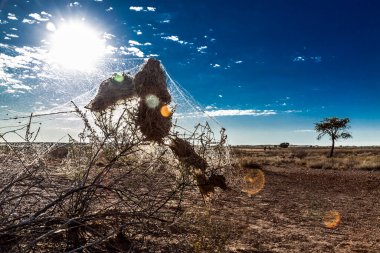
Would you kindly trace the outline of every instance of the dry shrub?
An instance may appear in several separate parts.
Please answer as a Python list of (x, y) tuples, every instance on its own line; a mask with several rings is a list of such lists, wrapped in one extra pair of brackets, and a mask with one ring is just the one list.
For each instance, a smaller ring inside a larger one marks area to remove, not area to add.
[(308, 167), (315, 169), (324, 169), (345, 170), (353, 169), (356, 170), (378, 170), (380, 167), (380, 159), (376, 156), (371, 155), (369, 156), (362, 156), (364, 155), (356, 156), (351, 155), (347, 157), (341, 156), (332, 158), (318, 157), (314, 157), (307, 160)]
[(293, 156), (299, 159), (303, 159), (307, 157), (308, 156), (308, 152), (304, 151), (306, 150), (302, 150), (296, 149), (298, 150), (293, 151)]
[(212, 210), (203, 210), (191, 209), (185, 213), (182, 219), (187, 223), (192, 225), (189, 229), (192, 235), (188, 236), (185, 240), (189, 247), (189, 252), (205, 253), (211, 252), (220, 253), (225, 252), (229, 252), (228, 247), (229, 242), (239, 237), (239, 233), (237, 230), (236, 225), (234, 221), (228, 219), (227, 217), (221, 218), (214, 214)]
[(355, 169), (364, 170), (380, 170), (380, 156), (371, 156), (364, 159), (362, 159), (361, 162), (356, 163), (355, 167), (354, 167)]
[[(185, 198), (196, 193), (195, 185), (199, 186), (203, 194), (207, 194), (216, 187), (227, 189), (226, 180), (222, 173), (229, 169), (229, 158), (225, 143), (224, 131), (221, 131), (221, 141), (216, 141), (210, 127), (199, 124), (189, 138), (191, 142), (179, 139), (174, 128), (170, 132), (171, 118), (154, 123), (158, 116), (157, 110), (138, 121), (140, 112), (149, 110), (138, 103), (143, 100), (138, 98), (130, 98), (111, 105), (106, 110), (96, 111), (109, 102), (99, 102), (99, 106), (93, 101), (93, 109), (94, 124), (90, 124), (88, 117), (74, 105), (78, 115), (83, 121), (85, 127), (78, 140), (70, 139), (67, 155), (59, 155), (63, 159), (44, 159), (50, 149), (40, 144), (31, 142), (33, 135), (29, 125), (25, 139), (25, 145), (18, 147), (8, 143), (7, 147), (11, 152), (2, 159), (0, 166), (0, 252), (126, 252), (139, 250), (154, 251), (146, 247), (146, 237), (153, 241), (156, 233), (178, 218)], [(151, 60), (142, 68), (144, 73), (136, 77), (139, 82), (139, 96), (145, 96), (144, 85), (164, 103), (171, 101), (165, 86), (149, 86), (150, 82), (156, 81), (164, 85), (162, 71), (157, 61)], [(140, 127), (146, 122), (150, 123), (146, 126), (153, 129), (152, 135)], [(169, 122), (162, 131), (162, 122)], [(168, 142), (173, 139), (174, 143), (169, 147)], [(0, 136), (5, 141), (4, 135)]]
[(262, 167), (255, 159), (247, 157), (243, 157), (245, 158), (240, 159), (240, 166), (244, 168), (253, 169), (261, 169)]
[(224, 190), (228, 189), (224, 175), (217, 175), (212, 173), (209, 177), (206, 174), (206, 170), (208, 166), (207, 161), (197, 153), (194, 148), (189, 142), (178, 137), (172, 139), (170, 147), (173, 152), (176, 156), (185, 166), (190, 167), (190, 172), (193, 176), (202, 195), (208, 195), (211, 193), (215, 192), (215, 187), (218, 187)]

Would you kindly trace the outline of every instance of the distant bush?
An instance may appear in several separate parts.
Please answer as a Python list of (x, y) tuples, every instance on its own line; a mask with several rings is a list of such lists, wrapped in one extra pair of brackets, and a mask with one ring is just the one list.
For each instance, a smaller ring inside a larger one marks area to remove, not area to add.
[(240, 163), (241, 167), (251, 169), (260, 169), (263, 167), (260, 164), (255, 161), (253, 161), (253, 159), (246, 157), (242, 159), (241, 158)]
[(280, 143), (279, 147), (284, 148), (288, 148), (290, 144), (287, 142), (283, 142), (285, 143)]
[(303, 159), (308, 156), (308, 152), (307, 152), (304, 150), (297, 150), (293, 152), (293, 156), (300, 159)]

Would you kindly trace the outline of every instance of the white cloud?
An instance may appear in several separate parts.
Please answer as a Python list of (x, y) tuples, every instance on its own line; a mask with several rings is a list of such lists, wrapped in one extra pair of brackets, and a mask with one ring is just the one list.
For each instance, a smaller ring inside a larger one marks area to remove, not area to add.
[(105, 12), (109, 12), (113, 10), (113, 7), (111, 6), (105, 10), (107, 11)]
[(18, 19), (15, 14), (11, 13), (8, 13), (7, 19), (8, 18), (10, 20), (18, 20)]
[(197, 51), (203, 53), (204, 53), (204, 50), (207, 49), (207, 46), (199, 46), (201, 47), (197, 47)]
[(109, 40), (115, 37), (116, 37), (116, 36), (110, 33), (108, 33), (104, 32), (103, 37), (105, 39)]
[(49, 17), (46, 15), (41, 16), (40, 14), (36, 13), (33, 13), (29, 14), (29, 17), (31, 17), (38, 21), (43, 22), (49, 21)]
[(130, 8), (128, 9), (135, 11), (142, 11), (144, 8), (140, 6), (130, 6)]
[(182, 40), (180, 40), (178, 36), (174, 35), (170, 35), (172, 36), (167, 36), (161, 37), (162, 39), (169, 40), (177, 42), (181, 44), (187, 44), (189, 43)]
[(183, 113), (184, 114), (179, 113), (175, 115), (179, 118), (183, 118), (204, 117), (217, 117), (236, 116), (265, 116), (276, 115), (277, 113), (276, 111), (272, 110), (255, 110), (251, 109), (243, 110), (235, 109), (231, 109), (223, 110), (225, 109), (222, 109), (218, 110), (207, 110), (203, 112)]
[(175, 41), (179, 41), (179, 40), (178, 36), (172, 35), (171, 36), (161, 37), (163, 39)]
[(104, 0), (93, 0), (96, 2), (102, 2)]
[(254, 110), (250, 109), (246, 110), (236, 110), (230, 109), (232, 110), (218, 110), (206, 111), (205, 113), (210, 116), (214, 117), (223, 116), (261, 116), (276, 115), (277, 113), (276, 111), (272, 110)]
[(161, 23), (170, 23), (170, 20), (163, 20), (161, 21), (159, 22)]
[(286, 110), (285, 113), (298, 113), (302, 112), (302, 110)]
[(72, 7), (81, 7), (81, 4), (78, 2), (72, 2), (74, 3), (70, 3), (69, 6)]
[(308, 129), (303, 129), (299, 130), (295, 130), (292, 132), (303, 133), (315, 132), (315, 130), (309, 129)]
[(293, 62), (304, 62), (305, 61), (305, 57), (301, 56), (297, 56), (299, 57), (295, 57), (293, 60)]
[(144, 57), (144, 53), (139, 49), (135, 47), (130, 47), (126, 49), (128, 50), (128, 51), (132, 53), (132, 55), (134, 55), (138, 57)]
[(16, 83), (12, 85), (11, 88), (16, 89), (31, 90), (32, 88), (28, 86), (23, 84)]
[(141, 32), (143, 31), (140, 30), (136, 31), (137, 36), (138, 35), (141, 35), (143, 33)]
[(10, 38), (6, 36), (5, 35), (4, 40), (11, 40), (11, 38)]
[(145, 45), (143, 46), (151, 46), (152, 44), (153, 43), (147, 42), (143, 44)]
[(45, 16), (52, 17), (52, 15), (44, 11), (43, 12), (42, 10), (41, 15)]
[(38, 75), (39, 71), (39, 66), (41, 66), (43, 60), (46, 55), (46, 51), (39, 48), (25, 47), (18, 47), (6, 45), (0, 43), (0, 48), (6, 48), (11, 52), (10, 56), (4, 53), (0, 53), (0, 85), (7, 87), (6, 93), (24, 93), (25, 90), (31, 90), (28, 81), (24, 82), (22, 80), (34, 78)]
[(121, 53), (125, 55), (131, 55), (139, 57), (144, 57), (144, 53), (138, 48), (134, 47), (120, 47)]
[(152, 12), (156, 11), (156, 8), (154, 7), (147, 7), (147, 11), (151, 11)]
[(15, 28), (11, 28), (10, 30), (17, 31), (19, 29)]
[(107, 45), (106, 49), (106, 53), (110, 54), (114, 54), (117, 50), (118, 48), (115, 47), (110, 45)]
[(9, 22), (5, 20), (1, 20), (0, 18), (0, 25), (9, 23)]
[(218, 68), (222, 66), (218, 64), (210, 64), (213, 68)]
[(133, 40), (130, 40), (128, 41), (130, 45), (141, 46), (142, 44), (137, 41)]
[(25, 23), (29, 24), (33, 24), (37, 22), (34, 20), (32, 20), (24, 18), (22, 22)]
[(240, 64), (244, 62), (242, 60), (238, 60), (234, 62), (237, 64)]
[(209, 105), (205, 107), (206, 110), (217, 109), (217, 107)]
[(19, 38), (19, 36), (15, 34), (6, 34), (6, 36), (13, 38)]
[(218, 96), (219, 98), (223, 98), (223, 95), (219, 94)]

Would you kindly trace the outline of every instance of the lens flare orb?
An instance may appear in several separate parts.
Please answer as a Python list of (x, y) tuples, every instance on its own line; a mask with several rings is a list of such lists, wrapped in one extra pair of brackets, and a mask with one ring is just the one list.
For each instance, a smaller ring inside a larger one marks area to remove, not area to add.
[(119, 73), (115, 73), (113, 78), (114, 80), (115, 81), (119, 83), (122, 83), (124, 81), (124, 77), (123, 74)]
[(150, 94), (145, 97), (145, 101), (147, 106), (152, 109), (156, 108), (159, 104), (159, 99), (156, 95)]
[(323, 223), (326, 228), (330, 228), (331, 229), (336, 228), (339, 224), (341, 220), (341, 216), (339, 212), (335, 210), (331, 210), (327, 212), (326, 212), (323, 217), (322, 220)]
[(165, 105), (161, 107), (160, 112), (163, 117), (167, 118), (171, 116), (172, 112), (169, 106), (167, 105)]
[(241, 191), (248, 194), (248, 196), (256, 195), (258, 193), (264, 188), (265, 184), (265, 176), (263, 171), (259, 169), (250, 169), (250, 170), (244, 177), (245, 186), (247, 186)]

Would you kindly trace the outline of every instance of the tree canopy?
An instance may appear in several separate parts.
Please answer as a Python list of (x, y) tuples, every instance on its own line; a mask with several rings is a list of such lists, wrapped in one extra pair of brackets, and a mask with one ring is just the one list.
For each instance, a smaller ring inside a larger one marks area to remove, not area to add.
[(352, 135), (346, 130), (350, 128), (349, 122), (350, 124), (350, 120), (349, 118), (345, 118), (341, 119), (336, 117), (332, 117), (330, 118), (326, 118), (323, 120), (317, 123), (315, 123), (315, 129), (318, 134), (319, 132), (317, 139), (320, 140), (323, 136), (328, 135), (329, 135), (332, 142), (331, 152), (330, 153), (330, 157), (332, 157), (336, 140), (352, 138)]

